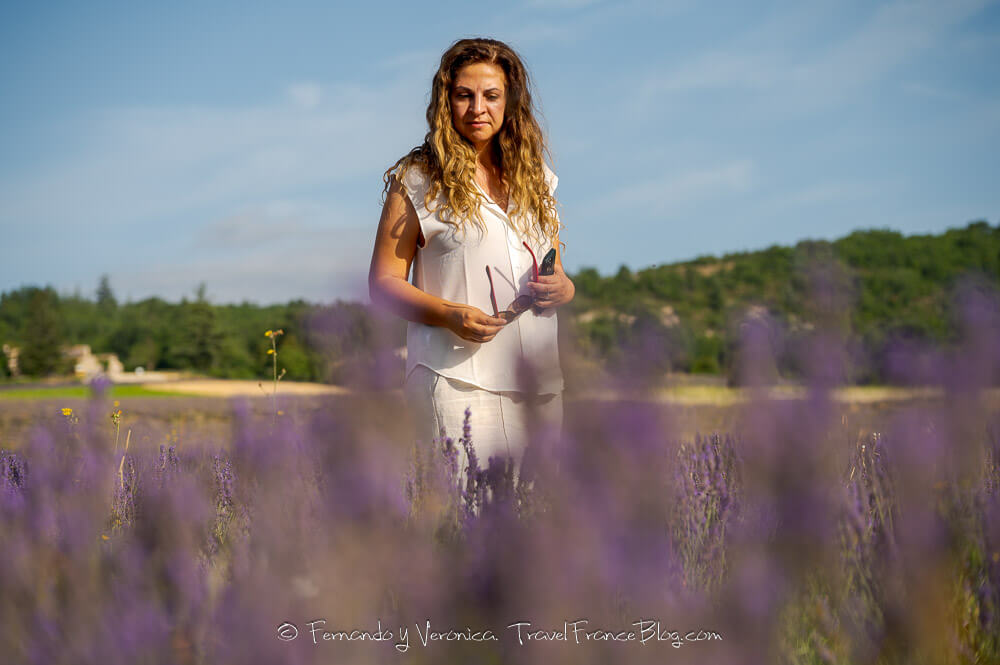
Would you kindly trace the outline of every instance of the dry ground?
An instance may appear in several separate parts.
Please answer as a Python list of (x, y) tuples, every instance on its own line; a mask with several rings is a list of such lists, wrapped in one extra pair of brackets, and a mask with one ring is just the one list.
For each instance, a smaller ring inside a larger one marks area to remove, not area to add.
[[(241, 405), (263, 424), (270, 425), (275, 408), (257, 381), (231, 381), (200, 379), (147, 386), (158, 391), (177, 390), (177, 396), (123, 398), (122, 434), (132, 428), (133, 443), (141, 441), (154, 445), (172, 440), (223, 445), (232, 438), (234, 407)], [(757, 395), (724, 386), (675, 386), (642, 395), (626, 395), (594, 391), (564, 393), (566, 428), (585, 427), (594, 415), (615, 402), (651, 413), (669, 439), (692, 438), (695, 433), (742, 432), (746, 418), (758, 408)], [(360, 419), (388, 438), (402, 442), (409, 438), (402, 391), (355, 393), (337, 386), (280, 382), (277, 407), (284, 418), (305, 423), (315, 415), (327, 414)], [(842, 422), (847, 439), (866, 431), (883, 430), (901, 411), (925, 411), (946, 406), (954, 401), (934, 390), (920, 389), (851, 387), (831, 393), (836, 422)], [(61, 408), (70, 407), (83, 419), (110, 433), (110, 404), (83, 398), (0, 400), (0, 448), (17, 449), (23, 446), (37, 423), (59, 421)], [(1000, 390), (994, 389), (978, 395), (985, 411), (1000, 414)], [(783, 387), (772, 392), (770, 398), (793, 401), (806, 397), (804, 391)]]
[[(214, 397), (230, 397), (239, 396), (252, 397), (270, 395), (273, 390), (273, 381), (209, 379), (191, 379), (177, 381), (142, 384), (143, 388), (163, 392)], [(350, 394), (350, 390), (342, 387), (324, 384), (303, 382), (280, 381), (277, 390), (281, 395), (315, 395)]]

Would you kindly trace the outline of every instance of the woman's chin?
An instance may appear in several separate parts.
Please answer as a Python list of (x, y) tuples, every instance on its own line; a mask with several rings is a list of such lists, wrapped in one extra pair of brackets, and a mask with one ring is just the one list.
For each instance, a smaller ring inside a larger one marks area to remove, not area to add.
[(464, 137), (473, 142), (480, 142), (492, 138), (495, 133), (491, 127), (481, 127), (469, 128), (467, 127), (463, 133)]

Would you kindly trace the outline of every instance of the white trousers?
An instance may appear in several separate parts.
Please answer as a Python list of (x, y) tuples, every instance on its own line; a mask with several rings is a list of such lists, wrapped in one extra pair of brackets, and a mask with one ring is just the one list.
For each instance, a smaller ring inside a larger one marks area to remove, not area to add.
[(520, 392), (492, 392), (464, 382), (445, 377), (422, 365), (417, 365), (404, 383), (404, 394), (417, 441), (426, 446), (436, 439), (441, 439), (441, 429), (454, 440), (459, 452), (459, 473), (462, 478), (468, 462), (459, 440), (462, 435), (466, 407), (471, 409), (470, 436), (480, 468), (487, 469), (489, 456), (508, 455), (514, 459), (515, 469), (519, 471), (524, 452), (530, 441), (545, 447), (560, 438), (563, 424), (563, 402), (561, 393), (530, 396)]

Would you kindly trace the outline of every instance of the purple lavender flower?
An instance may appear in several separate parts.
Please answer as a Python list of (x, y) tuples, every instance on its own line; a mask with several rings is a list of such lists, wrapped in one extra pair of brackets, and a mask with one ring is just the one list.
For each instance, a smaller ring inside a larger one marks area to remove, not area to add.
[(216, 453), (212, 459), (212, 465), (217, 509), (222, 514), (227, 514), (232, 510), (234, 503), (233, 492), (235, 477), (231, 460)]
[(176, 446), (172, 445), (168, 447), (162, 444), (159, 447), (159, 452), (154, 470), (154, 475), (158, 485), (162, 487), (164, 484), (169, 482), (180, 473), (180, 459), (176, 451)]
[(139, 510), (140, 479), (137, 469), (135, 456), (129, 453), (124, 453), (120, 462), (114, 491), (110, 526), (111, 530), (117, 532), (135, 526)]
[(707, 437), (696, 434), (694, 442), (681, 444), (678, 450), (675, 475), (676, 491), (673, 532), (676, 546), (684, 567), (686, 585), (697, 588), (710, 589), (720, 584), (726, 574), (725, 555), (728, 548), (727, 533), (740, 514), (741, 474), (737, 440), (729, 434), (722, 438), (718, 433)]
[(22, 456), (12, 451), (0, 450), (0, 508), (15, 507), (23, 507), (24, 499), (24, 490), (26, 481), (27, 469), (26, 463)]

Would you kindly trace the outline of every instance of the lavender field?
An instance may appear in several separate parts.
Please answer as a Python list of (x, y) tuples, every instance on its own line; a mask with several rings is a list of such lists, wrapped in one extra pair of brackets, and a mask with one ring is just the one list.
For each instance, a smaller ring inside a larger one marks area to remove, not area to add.
[[(901, 347), (893, 358), (903, 378), (940, 388), (938, 396), (887, 404), (850, 405), (830, 399), (843, 349), (835, 336), (817, 336), (809, 348), (811, 375), (802, 399), (769, 399), (755, 373), (768, 353), (748, 326), (744, 354), (751, 400), (731, 406), (687, 407), (646, 400), (637, 391), (618, 401), (567, 397), (564, 434), (538, 430), (517, 482), (502, 461), (476, 459), (474, 430), (415, 445), (408, 435), (399, 392), (280, 400), (140, 399), (119, 404), (100, 395), (71, 403), (7, 403), (0, 406), (0, 590), (0, 652), (9, 663), (901, 663), (1000, 663), (1000, 416), (995, 383), (1000, 365), (999, 317), (992, 300), (967, 309), (958, 345), (938, 350)], [(457, 468), (458, 450), (468, 451), (469, 467)]]

